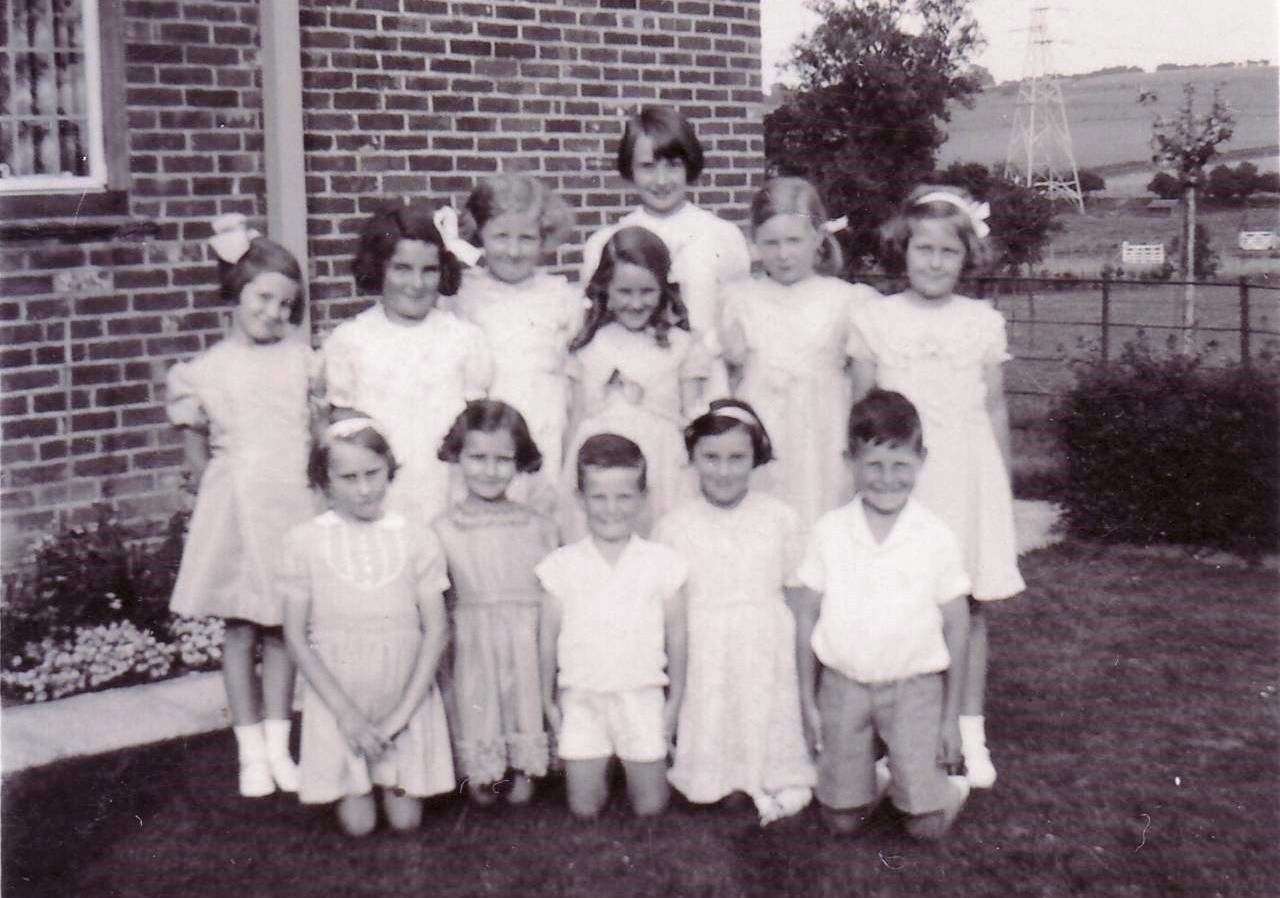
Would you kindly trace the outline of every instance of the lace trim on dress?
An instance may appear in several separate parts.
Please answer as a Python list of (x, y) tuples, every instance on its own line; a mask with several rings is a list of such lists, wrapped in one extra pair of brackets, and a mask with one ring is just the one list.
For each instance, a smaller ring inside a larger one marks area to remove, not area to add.
[(447, 520), (461, 530), (470, 530), (493, 527), (516, 527), (526, 525), (535, 513), (527, 506), (514, 502), (507, 502), (489, 507), (479, 507), (459, 503), (450, 507), (447, 513)]

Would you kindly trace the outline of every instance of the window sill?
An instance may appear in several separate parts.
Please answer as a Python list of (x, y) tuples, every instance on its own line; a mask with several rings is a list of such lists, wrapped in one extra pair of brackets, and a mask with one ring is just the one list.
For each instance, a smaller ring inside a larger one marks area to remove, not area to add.
[(35, 218), (19, 221), (8, 220), (0, 221), (0, 241), (11, 241), (57, 239), (75, 242), (115, 239), (133, 240), (156, 236), (161, 228), (154, 220), (125, 216), (83, 215), (78, 217), (58, 218)]

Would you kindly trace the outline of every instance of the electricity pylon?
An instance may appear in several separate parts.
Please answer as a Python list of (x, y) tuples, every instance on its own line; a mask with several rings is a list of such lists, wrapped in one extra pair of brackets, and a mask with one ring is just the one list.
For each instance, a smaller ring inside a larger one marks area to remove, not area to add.
[(1050, 49), (1053, 42), (1049, 35), (1047, 6), (1032, 7), (1023, 79), (1020, 86), (1005, 164), (1006, 176), (1027, 186), (1039, 189), (1052, 199), (1067, 199), (1083, 213), (1084, 204), (1061, 87), (1052, 70)]

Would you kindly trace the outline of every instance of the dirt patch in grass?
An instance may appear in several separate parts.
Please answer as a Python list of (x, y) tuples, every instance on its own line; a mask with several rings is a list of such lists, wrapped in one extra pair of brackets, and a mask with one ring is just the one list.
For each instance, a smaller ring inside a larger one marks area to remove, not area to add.
[(747, 811), (677, 805), (659, 819), (638, 822), (613, 805), (599, 821), (583, 824), (569, 819), (560, 788), (552, 783), (528, 808), (482, 813), (454, 797), (432, 802), (422, 832), (352, 843), (338, 835), (327, 810), (304, 808), (284, 796), (249, 802), (234, 796), (234, 748), (227, 732), (28, 771), (5, 781), (2, 843), (5, 896), (181, 896), (378, 894), (613, 896), (1051, 896), (1280, 895), (1280, 810), (1275, 799), (1280, 770), (1277, 582), (1271, 571), (1223, 568), (1117, 548), (1068, 543), (1024, 558), (1027, 594), (992, 608), (993, 663), (988, 728), (1000, 778), (994, 791), (976, 794), (947, 844), (926, 847), (904, 839), (891, 813), (881, 813), (872, 832), (851, 841), (827, 837), (811, 812), (762, 832)]

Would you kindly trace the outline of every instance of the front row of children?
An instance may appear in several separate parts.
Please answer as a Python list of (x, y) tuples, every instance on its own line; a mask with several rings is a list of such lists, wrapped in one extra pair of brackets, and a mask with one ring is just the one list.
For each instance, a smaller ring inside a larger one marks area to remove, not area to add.
[[(344, 831), (361, 836), (376, 827), (375, 785), (392, 828), (414, 828), (421, 820), (423, 799), (455, 787), (454, 757), (475, 801), (525, 801), (549, 765), (548, 728), (564, 769), (570, 810), (591, 818), (607, 803), (610, 760), (620, 760), (632, 809), (641, 816), (662, 812), (672, 783), (692, 802), (709, 803), (745, 792), (765, 823), (799, 812), (816, 792), (823, 820), (836, 833), (856, 831), (885, 793), (918, 838), (941, 837), (968, 796), (966, 779), (945, 772), (961, 760), (957, 718), (968, 625), (968, 583), (955, 536), (910, 495), (924, 457), (920, 419), (911, 403), (897, 393), (875, 390), (851, 409), (846, 450), (859, 490), (853, 502), (822, 517), (805, 547), (797, 517), (783, 502), (749, 489), (751, 471), (771, 458), (768, 435), (749, 404), (718, 399), (684, 431), (702, 494), (659, 519), (650, 540), (639, 533), (646, 502), (646, 458), (632, 440), (609, 432), (586, 439), (576, 456), (577, 494), (589, 533), (559, 549), (551, 522), (505, 495), (516, 473), (536, 471), (541, 459), (522, 416), (504, 402), (470, 402), (444, 441), (439, 457), (459, 466), (468, 495), (425, 533), (382, 505), (397, 464), (380, 424), (358, 412), (340, 410), (312, 451), (308, 476), (328, 495), (330, 510), (288, 533), (277, 578), (287, 643), (309, 685), (303, 708), (299, 793), (305, 803), (334, 803)], [(443, 595), (453, 582), (453, 669), (444, 671), (452, 722), (436, 680), (450, 629)], [(887, 747), (887, 778), (877, 775), (876, 737)]]

